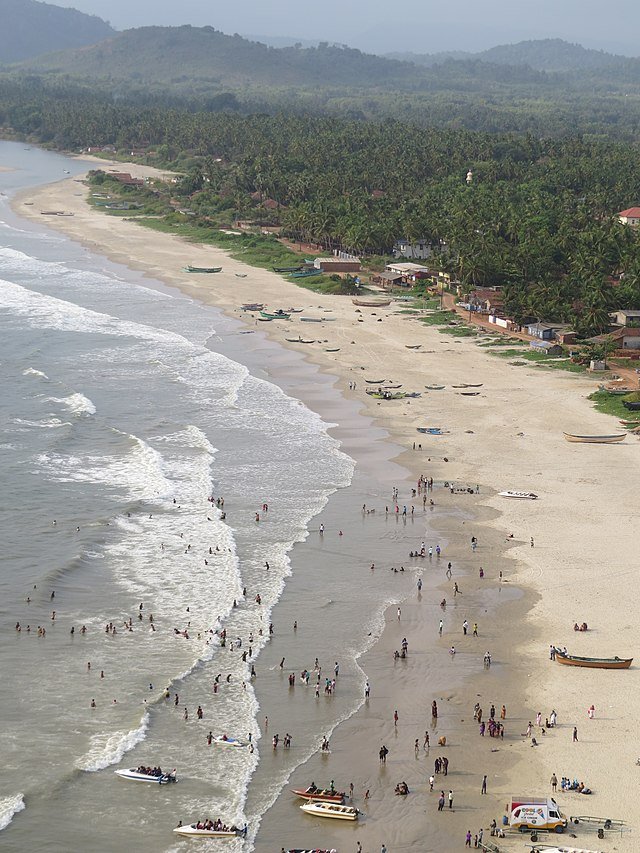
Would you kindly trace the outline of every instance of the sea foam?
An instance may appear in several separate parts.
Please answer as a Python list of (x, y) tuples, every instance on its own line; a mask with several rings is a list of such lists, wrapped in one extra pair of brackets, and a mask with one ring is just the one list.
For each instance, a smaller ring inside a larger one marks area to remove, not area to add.
[(6, 828), (11, 822), (15, 814), (25, 809), (24, 794), (18, 792), (18, 794), (0, 799), (0, 831)]
[(137, 728), (127, 732), (122, 731), (96, 734), (91, 739), (91, 746), (87, 753), (79, 758), (75, 763), (76, 768), (88, 772), (96, 772), (121, 761), (124, 755), (145, 739), (149, 723), (149, 713), (145, 711), (140, 724)]

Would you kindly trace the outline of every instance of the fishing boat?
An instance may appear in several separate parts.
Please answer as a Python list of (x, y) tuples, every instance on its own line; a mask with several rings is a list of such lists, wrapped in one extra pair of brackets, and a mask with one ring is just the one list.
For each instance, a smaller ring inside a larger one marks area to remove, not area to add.
[(340, 350), (340, 348), (327, 348), (326, 347), (325, 352), (331, 352), (329, 353), (341, 351)]
[(473, 383), (467, 383), (463, 386), (467, 388), (478, 388), (483, 386), (483, 383), (471, 384)]
[(404, 397), (411, 398), (417, 398), (421, 396), (421, 392), (406, 392)]
[(452, 385), (452, 388), (457, 389), (463, 389), (467, 387), (465, 384), (460, 384), (458, 385)]
[(299, 318), (301, 322), (307, 322), (320, 323), (324, 321), (324, 318), (323, 318), (300, 317), (302, 318)]
[(628, 401), (622, 400), (623, 404), (628, 410), (633, 411), (640, 411), (640, 401)]
[(289, 320), (291, 315), (281, 310), (278, 310), (274, 312), (270, 312), (262, 311), (260, 313), (262, 318), (269, 320), (282, 319)]
[(310, 270), (303, 270), (291, 273), (291, 277), (296, 279), (303, 278), (318, 276), (323, 274), (323, 270), (312, 269)]
[(449, 431), (442, 430), (441, 428), (429, 427), (431, 428), (417, 428), (417, 432), (424, 434), (437, 435), (441, 435), (448, 434)]
[(395, 385), (389, 385), (385, 386), (385, 390), (396, 390), (401, 388), (402, 386), (402, 384), (399, 384)]
[(480, 395), (480, 392), (474, 391), (476, 392), (462, 391), (461, 390), (460, 395), (465, 396), (471, 397), (472, 396), (476, 396)]
[(273, 270), (278, 273), (291, 273), (301, 271), (305, 269), (304, 265), (296, 265), (298, 266), (282, 267), (273, 267)]
[(292, 848), (287, 851), (287, 853), (338, 853), (335, 849), (305, 848), (307, 849), (299, 848)]
[(555, 654), (555, 658), (556, 662), (566, 665), (591, 668), (618, 669), (628, 669), (631, 665), (633, 658), (625, 659), (617, 657), (611, 658), (595, 658), (583, 657), (566, 654), (556, 649)]
[(357, 821), (359, 812), (357, 808), (333, 803), (314, 801), (310, 801), (300, 806), (300, 809), (306, 813), (311, 815), (342, 820)]
[(296, 339), (291, 339), (287, 338), (286, 340), (287, 342), (291, 342), (305, 344), (312, 344), (316, 342), (315, 339), (309, 340), (301, 339), (303, 338), (299, 337)]
[(388, 400), (394, 400), (403, 399), (408, 396), (405, 392), (395, 392), (391, 393), (387, 391), (383, 391), (367, 390), (366, 393), (371, 396), (377, 399)]
[(627, 426), (640, 426), (640, 419), (636, 419), (634, 420), (621, 420), (618, 422), (622, 425)]
[(199, 267), (188, 265), (183, 268), (184, 272), (195, 273), (201, 273), (206, 274), (217, 273), (222, 271), (222, 267)]
[(247, 274), (241, 273), (235, 273), (235, 276), (239, 278), (246, 278), (247, 276)]
[(243, 748), (249, 745), (245, 742), (241, 741), (238, 739), (225, 735), (221, 735), (213, 738), (213, 743), (221, 746), (235, 748)]
[(227, 829), (208, 829), (200, 827), (197, 823), (175, 827), (173, 832), (183, 837), (200, 838), (233, 838), (241, 834), (241, 830), (234, 827)]
[(265, 307), (263, 303), (246, 303), (241, 306), (241, 310), (246, 311), (262, 311)]
[(125, 769), (116, 770), (113, 772), (121, 778), (132, 781), (149, 783), (162, 784), (172, 783), (177, 781), (176, 773), (175, 769), (169, 773), (165, 773), (155, 774), (151, 772), (146, 772), (137, 768)]
[(352, 303), (357, 306), (364, 307), (370, 307), (375, 308), (386, 307), (391, 304), (391, 300), (379, 300), (371, 299), (373, 300), (357, 299), (352, 299)]
[(516, 499), (536, 500), (538, 497), (538, 495), (532, 492), (507, 490), (499, 492), (499, 496)]
[(446, 386), (442, 385), (426, 385), (425, 388), (429, 390), (444, 390)]
[(370, 384), (382, 385), (386, 380), (386, 379), (375, 380), (365, 379), (365, 383)]
[(305, 789), (292, 789), (292, 793), (301, 798), (310, 801), (318, 801), (342, 804), (346, 793), (328, 789), (321, 789), (313, 784)]
[(419, 349), (422, 345), (405, 345), (405, 348), (413, 350), (415, 350)]
[(600, 435), (580, 435), (563, 433), (566, 440), (573, 443), (601, 443), (610, 444), (622, 442), (626, 437), (626, 433), (622, 434)]

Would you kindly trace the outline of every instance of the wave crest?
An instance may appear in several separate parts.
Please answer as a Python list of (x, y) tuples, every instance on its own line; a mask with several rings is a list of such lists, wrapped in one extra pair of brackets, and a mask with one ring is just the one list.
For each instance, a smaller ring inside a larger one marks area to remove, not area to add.
[(0, 799), (0, 831), (6, 828), (11, 822), (15, 814), (25, 809), (24, 796), (23, 792), (18, 794)]
[(90, 749), (85, 755), (80, 757), (75, 763), (76, 768), (88, 772), (96, 772), (121, 761), (124, 755), (145, 739), (150, 719), (149, 714), (146, 710), (137, 729), (126, 732), (103, 733), (92, 736)]

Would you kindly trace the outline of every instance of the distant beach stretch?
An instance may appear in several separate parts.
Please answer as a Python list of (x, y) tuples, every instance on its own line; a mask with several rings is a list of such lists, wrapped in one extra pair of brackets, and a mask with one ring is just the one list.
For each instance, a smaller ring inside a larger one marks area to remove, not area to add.
[[(47, 244), (12, 227), (10, 250), (0, 250), (12, 359), (8, 391), (18, 432), (7, 435), (33, 479), (15, 485), (16, 503), (35, 524), (33, 532), (17, 513), (16, 562), (2, 629), (28, 684), (10, 689), (32, 716), (8, 724), (21, 748), (42, 729), (61, 767), (96, 772), (62, 786), (54, 773), (41, 789), (31, 759), (20, 774), (0, 748), (8, 773), (6, 833), (28, 849), (55, 811), (95, 817), (96, 836), (86, 850), (147, 843), (167, 850), (179, 835), (217, 834), (231, 850), (331, 849), (356, 853), (435, 850), (447, 853), (491, 842), (502, 852), (522, 848), (523, 838), (502, 829), (514, 797), (555, 798), (563, 815), (607, 815), (637, 832), (635, 713), (637, 670), (558, 665), (554, 655), (609, 661), (637, 657), (639, 595), (632, 579), (637, 556), (638, 440), (587, 445), (565, 441), (563, 434), (598, 437), (618, 433), (617, 423), (584, 399), (597, 387), (586, 376), (513, 365), (464, 338), (451, 337), (401, 311), (393, 300), (358, 299), (306, 292), (274, 272), (246, 266), (219, 249), (185, 242), (91, 208), (77, 176), (40, 187), (24, 187), (11, 205), (45, 236), (65, 234), (73, 243)], [(31, 707), (29, 690), (44, 707), (49, 697), (29, 672), (64, 683), (44, 714)], [(602, 846), (587, 824), (570, 825), (578, 849)], [(623, 853), (638, 849), (633, 835), (616, 826), (615, 848)], [(137, 178), (156, 173), (151, 167), (117, 163)], [(53, 718), (66, 733), (55, 743)], [(40, 216), (59, 209), (73, 216)]]

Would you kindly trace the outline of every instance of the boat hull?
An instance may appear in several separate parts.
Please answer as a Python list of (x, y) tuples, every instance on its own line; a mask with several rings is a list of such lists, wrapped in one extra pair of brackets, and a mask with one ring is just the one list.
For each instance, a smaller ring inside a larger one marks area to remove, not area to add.
[(128, 770), (115, 770), (114, 773), (123, 779), (131, 781), (155, 784), (165, 784), (176, 781), (175, 776), (166, 774), (159, 776), (154, 776), (147, 774), (140, 773), (132, 768)]
[(234, 838), (238, 836), (238, 832), (234, 831), (219, 831), (213, 830), (197, 829), (195, 825), (175, 827), (173, 832), (183, 837), (208, 838)]
[(505, 497), (513, 499), (530, 500), (535, 500), (539, 497), (534, 493), (528, 492), (506, 491), (499, 492), (499, 496)]
[(226, 740), (221, 736), (217, 736), (219, 737), (214, 737), (212, 742), (216, 745), (225, 747), (238, 748), (245, 748), (248, 744), (240, 741), (234, 738), (227, 738)]
[(352, 807), (331, 803), (314, 802), (312, 801), (299, 806), (301, 810), (308, 814), (315, 816), (341, 820), (356, 821), (358, 817), (358, 810)]
[(610, 444), (622, 442), (626, 438), (626, 434), (602, 435), (580, 435), (563, 433), (566, 440), (573, 443), (597, 443)]
[(563, 655), (556, 652), (555, 658), (556, 662), (565, 665), (589, 668), (618, 669), (628, 669), (631, 665), (633, 659), (627, 659), (615, 658), (611, 659), (589, 658), (567, 655)]
[(344, 797), (344, 792), (334, 792), (333, 794), (325, 790), (319, 790), (314, 793), (300, 789), (292, 789), (292, 792), (298, 797), (305, 800), (310, 801), (333, 803), (342, 804)]
[(352, 299), (352, 303), (357, 306), (362, 307), (380, 308), (389, 306), (391, 304), (391, 300), (387, 300), (375, 301)]

